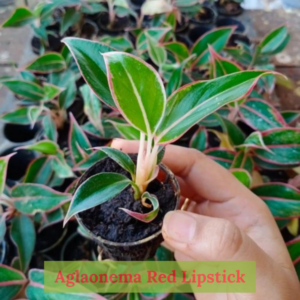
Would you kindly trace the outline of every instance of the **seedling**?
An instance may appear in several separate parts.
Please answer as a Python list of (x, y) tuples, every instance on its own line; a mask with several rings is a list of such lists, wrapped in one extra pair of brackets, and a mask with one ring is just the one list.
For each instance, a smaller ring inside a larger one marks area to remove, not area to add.
[[(177, 140), (191, 127), (205, 117), (221, 107), (248, 94), (253, 88), (259, 78), (267, 74), (262, 71), (248, 71), (240, 72), (209, 81), (196, 82), (185, 86), (173, 93), (167, 101), (165, 89), (162, 81), (155, 69), (140, 59), (128, 53), (103, 51), (104, 45), (80, 39), (69, 38), (64, 40), (74, 56), (86, 81), (102, 101), (118, 110), (131, 126), (138, 130), (140, 134), (140, 142), (136, 165), (127, 154), (115, 149), (107, 148), (102, 149), (105, 155), (116, 161), (120, 166), (129, 172), (130, 178), (120, 174), (112, 173), (100, 173), (89, 178), (78, 188), (74, 196), (65, 219), (65, 224), (73, 215), (108, 201), (123, 191), (126, 187), (131, 186), (134, 192), (134, 196), (137, 201), (141, 201), (144, 206), (149, 206), (149, 199), (153, 209), (149, 214), (138, 215), (131, 211), (125, 211), (133, 217), (144, 222), (150, 222), (157, 216), (159, 209), (159, 200), (147, 192), (147, 185), (156, 178), (159, 171), (159, 153), (164, 146)], [(106, 98), (103, 98), (104, 92), (98, 94), (95, 90), (95, 80), (101, 70), (108, 85), (102, 87), (106, 90)], [(95, 65), (95, 54), (99, 63)]]

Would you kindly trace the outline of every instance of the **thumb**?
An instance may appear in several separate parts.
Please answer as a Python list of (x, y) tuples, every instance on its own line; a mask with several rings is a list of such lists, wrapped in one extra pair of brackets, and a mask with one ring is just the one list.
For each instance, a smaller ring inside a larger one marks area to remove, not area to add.
[(198, 261), (256, 261), (257, 292), (255, 299), (264, 299), (259, 297), (264, 295), (270, 293), (270, 288), (276, 282), (278, 289), (275, 291), (282, 291), (282, 295), (278, 298), (275, 292), (273, 299), (289, 299), (288, 296), (292, 296), (291, 293), (292, 288), (287, 288), (286, 283), (282, 283), (282, 276), (289, 276), (283, 271), (286, 271), (269, 256), (249, 237), (243, 232), (233, 223), (224, 219), (214, 218), (181, 211), (174, 211), (167, 214), (164, 220), (162, 232), (166, 242), (175, 252), (175, 259), (183, 261), (189, 260)]
[(261, 260), (261, 256), (265, 256), (265, 253), (245, 234), (233, 223), (227, 220), (218, 218), (214, 218), (181, 211), (177, 211), (173, 212), (169, 212), (164, 219), (163, 230), (164, 240), (176, 251), (187, 255), (194, 260)]

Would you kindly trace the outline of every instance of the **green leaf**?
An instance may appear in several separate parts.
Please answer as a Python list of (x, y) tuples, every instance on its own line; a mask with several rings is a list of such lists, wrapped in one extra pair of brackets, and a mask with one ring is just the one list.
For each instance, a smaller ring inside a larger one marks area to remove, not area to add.
[(193, 136), (191, 139), (190, 144), (190, 148), (192, 148), (196, 149), (200, 151), (204, 151), (207, 147), (208, 141), (208, 137), (206, 129), (202, 128), (200, 128)]
[(103, 55), (107, 65), (109, 82), (110, 87), (113, 92), (115, 102), (116, 102), (124, 118), (132, 125), (150, 136), (156, 131), (158, 124), (159, 124), (164, 113), (166, 102), (166, 97), (163, 84), (157, 72), (149, 65), (144, 62), (140, 59), (129, 54), (116, 52), (112, 53), (107, 53)]
[(147, 49), (147, 40), (146, 33), (152, 37), (157, 43), (163, 40), (164, 36), (170, 31), (170, 28), (153, 28), (151, 29), (145, 30), (141, 32), (137, 38), (137, 42), (136, 43), (137, 45), (137, 49), (141, 51), (146, 51)]
[(237, 148), (242, 149), (250, 149), (248, 148), (255, 149), (265, 149), (266, 151), (270, 151), (270, 150), (265, 143), (261, 132), (254, 132), (248, 136), (245, 141), (241, 145), (237, 146)]
[(112, 48), (103, 44), (95, 42), (77, 38), (65, 38), (63, 41), (68, 47), (72, 54), (80, 70), (83, 77), (98, 97), (102, 101), (111, 107), (116, 108), (114, 101), (109, 88), (107, 77), (107, 73), (106, 68), (102, 54), (103, 53), (114, 51)]
[(295, 262), (298, 260), (299, 260), (300, 254), (300, 239), (298, 236), (297, 238), (287, 243), (287, 248), (288, 250), (292, 261)]
[(57, 140), (57, 133), (55, 124), (50, 115), (48, 114), (43, 118), (43, 122), (42, 122), (44, 134), (48, 139), (53, 141), (54, 142), (58, 141)]
[(13, 13), (1, 26), (2, 28), (13, 27), (20, 27), (29, 24), (33, 22), (35, 18), (34, 14), (28, 9), (24, 7), (18, 7), (20, 8), (16, 8), (16, 9)]
[(5, 300), (9, 300), (14, 299), (21, 290), (25, 285), (27, 282), (27, 280), (24, 274), (17, 270), (5, 265), (0, 265), (0, 299)]
[(58, 151), (59, 150), (59, 146), (55, 143), (53, 141), (47, 140), (43, 140), (41, 141), (31, 145), (18, 147), (17, 150), (22, 149), (32, 150), (35, 151), (39, 152), (43, 154), (51, 155), (55, 155)]
[(254, 164), (253, 160), (250, 155), (247, 152), (241, 151), (237, 153), (231, 166), (232, 169), (243, 169), (247, 170), (251, 175), (254, 169)]
[(258, 196), (263, 199), (268, 206), (272, 213), (274, 217), (279, 218), (289, 219), (294, 218), (298, 218), (300, 214), (300, 191), (297, 189), (289, 185), (281, 183), (269, 183), (256, 187), (252, 188), (252, 192), (253, 192)]
[(43, 88), (37, 84), (30, 81), (21, 80), (13, 79), (9, 79), (1, 82), (1, 83), (9, 89), (15, 94), (29, 100), (35, 101), (39, 101), (42, 100), (45, 95), (45, 92)]
[(84, 102), (84, 111), (87, 116), (88, 117), (90, 122), (104, 135), (104, 131), (101, 118), (102, 112), (101, 102), (99, 100), (95, 94), (90, 88), (87, 84), (83, 85), (80, 89)]
[(182, 84), (183, 70), (183, 66), (181, 66), (174, 70), (174, 71), (171, 76), (170, 80), (169, 80), (167, 85), (166, 88), (166, 93), (168, 97), (175, 91), (180, 88)]
[(183, 87), (170, 97), (167, 102), (165, 115), (156, 134), (158, 142), (162, 144), (177, 140), (181, 136), (192, 126), (218, 109), (227, 104), (245, 97), (254, 87), (260, 77), (267, 74), (259, 71), (244, 71), (225, 76), (212, 80), (197, 82)]
[(300, 112), (298, 111), (282, 111), (281, 114), (287, 124), (290, 124), (296, 121), (300, 116)]
[(13, 153), (3, 157), (0, 157), (0, 197), (2, 196), (5, 186), (7, 171), (8, 164), (10, 159), (15, 153)]
[(101, 160), (107, 157), (107, 155), (102, 151), (97, 151), (93, 153), (92, 153), (88, 158), (80, 163), (74, 167), (74, 170), (79, 171), (85, 171), (89, 169), (91, 167), (96, 163)]
[(197, 66), (209, 63), (210, 56), (209, 49), (209, 44), (216, 52), (220, 52), (226, 45), (232, 33), (233, 33), (234, 27), (225, 27), (223, 28), (215, 29), (210, 31), (204, 35), (199, 38), (199, 39), (194, 45), (191, 51), (191, 53), (196, 55), (196, 59), (194, 63), (193, 62), (193, 66)]
[(33, 223), (30, 218), (24, 215), (20, 215), (15, 217), (12, 221), (11, 229), (10, 234), (12, 240), (17, 247), (19, 257), (20, 261), (20, 267), (21, 271), (26, 272), (32, 257), (35, 246), (36, 236), (35, 229)]
[(66, 161), (64, 157), (63, 151), (59, 151), (56, 156), (52, 160), (52, 167), (57, 177), (62, 179), (75, 177), (75, 176), (71, 168)]
[(263, 141), (270, 151), (267, 151), (263, 149), (254, 149), (254, 155), (260, 159), (268, 163), (274, 164), (280, 166), (284, 166), (288, 169), (289, 168), (297, 167), (300, 162), (300, 130), (291, 128), (279, 128), (275, 129), (269, 130), (262, 133)]
[(119, 51), (126, 52), (131, 52), (134, 48), (134, 47), (130, 40), (122, 36), (112, 37), (114, 36), (105, 36), (101, 38), (100, 41), (101, 42)]
[(135, 173), (136, 169), (135, 165), (130, 157), (125, 153), (116, 149), (108, 147), (101, 147), (99, 148), (95, 148), (96, 150), (100, 150), (104, 152), (105, 154), (116, 162), (124, 169), (129, 172), (131, 176), (133, 181), (135, 180)]
[(75, 99), (77, 91), (76, 84), (76, 77), (74, 73), (70, 70), (66, 70), (66, 71), (58, 73), (51, 73), (49, 77), (49, 81), (54, 85), (58, 86), (65, 89), (65, 90), (61, 92), (58, 99), (59, 105), (61, 109), (66, 109), (70, 107), (73, 103)]
[(227, 169), (231, 169), (230, 168), (234, 160), (235, 154), (235, 152), (229, 150), (218, 148), (213, 148), (205, 151), (204, 152), (206, 155), (218, 163), (222, 166)]
[(45, 157), (40, 157), (32, 161), (28, 167), (25, 175), (23, 181), (25, 183), (32, 183), (48, 185), (50, 182), (53, 173), (51, 165), (51, 160), (53, 159), (43, 156)]
[(44, 96), (41, 100), (44, 102), (52, 101), (54, 99), (64, 90), (61, 88), (48, 83), (44, 83), (43, 87), (44, 91)]
[(159, 202), (156, 196), (155, 195), (151, 195), (149, 192), (145, 192), (142, 196), (142, 202), (144, 202), (147, 200), (149, 200), (151, 202), (153, 210), (148, 213), (144, 214), (143, 214), (131, 211), (127, 209), (123, 208), (118, 208), (124, 211), (125, 213), (138, 220), (145, 223), (149, 223), (153, 221), (157, 216), (159, 212)]
[(166, 62), (167, 57), (167, 53), (164, 47), (162, 46), (157, 45), (157, 44), (156, 40), (146, 33), (148, 47), (147, 47), (149, 54), (150, 57), (155, 64), (160, 67)]
[(48, 52), (39, 57), (29, 64), (25, 69), (29, 71), (36, 72), (34, 73), (46, 74), (54, 72), (59, 72), (65, 69), (66, 67), (66, 63), (64, 59), (61, 54), (52, 52)]
[(28, 71), (24, 70), (25, 71), (21, 71), (20, 74), (23, 80), (24, 79), (26, 81), (30, 81), (34, 83), (39, 84), (39, 80), (35, 77), (35, 75)]
[[(15, 110), (11, 112), (5, 114), (1, 116), (1, 120), (8, 123), (18, 124), (27, 125), (31, 125), (32, 121), (32, 118), (31, 120), (30, 115), (41, 112), (40, 111), (40, 107), (36, 106), (32, 106), (28, 107), (23, 107)], [(40, 114), (38, 120), (40, 120), (44, 117), (41, 115)]]
[(119, 138), (120, 136), (118, 132), (110, 122), (109, 123), (107, 119), (102, 119), (102, 124), (103, 130), (102, 132), (98, 129), (90, 122), (88, 122), (81, 126), (81, 127), (84, 131), (85, 132), (96, 137), (98, 139), (110, 140), (114, 138)]
[(282, 51), (285, 47), (289, 41), (290, 37), (288, 30), (286, 26), (281, 26), (270, 33), (264, 38), (258, 46), (257, 49), (259, 54), (268, 55), (274, 55)]
[(129, 185), (131, 181), (126, 177), (120, 174), (114, 173), (101, 173), (93, 176), (86, 180), (77, 190), (74, 195), (70, 205), (69, 209), (65, 218), (64, 225), (68, 222), (70, 218), (76, 214), (101, 204), (113, 198), (124, 190)]
[(233, 169), (229, 171), (244, 185), (248, 188), (250, 188), (252, 183), (252, 178), (250, 174), (247, 170), (241, 169)]
[(235, 63), (229, 60), (224, 58), (217, 53), (210, 45), (209, 48), (211, 62), (210, 67), (210, 77), (213, 78), (217, 78), (226, 75), (242, 71), (242, 68)]
[(44, 185), (34, 184), (19, 184), (12, 189), (11, 196), (14, 200), (14, 204), (16, 209), (23, 214), (29, 215), (33, 215), (39, 212), (46, 212), (55, 210), (66, 202), (70, 200), (70, 194), (61, 193), (54, 190)]
[(231, 143), (236, 146), (241, 144), (244, 142), (245, 138), (245, 136), (241, 129), (234, 123), (227, 119), (217, 114), (216, 114), (219, 121), (220, 126), (221, 126), (224, 133), (228, 135)]
[(186, 45), (182, 43), (178, 42), (171, 42), (163, 45), (165, 48), (173, 54), (178, 62), (182, 62), (190, 56), (189, 51)]
[(226, 52), (236, 61), (244, 66), (248, 67), (251, 64), (252, 60), (252, 54), (247, 51), (243, 46), (241, 46), (239, 47), (233, 48), (235, 47), (225, 48), (225, 52)]
[(73, 300), (105, 300), (105, 298), (97, 294), (87, 293), (44, 293), (44, 270), (36, 269), (31, 269), (29, 272), (29, 279), (30, 281), (26, 288), (26, 291), (25, 291), (27, 299), (34, 300), (67, 300), (71, 298)]
[(119, 122), (109, 121), (116, 129), (120, 134), (122, 137), (128, 140), (139, 140), (140, 138), (140, 132), (135, 128), (128, 124)]
[(250, 99), (240, 106), (239, 113), (243, 121), (256, 130), (262, 131), (274, 128), (283, 127), (287, 126), (286, 122), (281, 115), (279, 111), (277, 111), (275, 107), (265, 101), (258, 99)]
[(78, 163), (85, 159), (87, 155), (91, 153), (92, 151), (90, 150), (91, 146), (89, 141), (84, 133), (73, 116), (72, 114), (70, 115), (71, 123), (69, 135), (69, 147), (73, 161), (77, 164)]
[(63, 16), (61, 20), (60, 27), (60, 35), (63, 36), (69, 28), (79, 23), (80, 21), (81, 15), (77, 8), (68, 8)]

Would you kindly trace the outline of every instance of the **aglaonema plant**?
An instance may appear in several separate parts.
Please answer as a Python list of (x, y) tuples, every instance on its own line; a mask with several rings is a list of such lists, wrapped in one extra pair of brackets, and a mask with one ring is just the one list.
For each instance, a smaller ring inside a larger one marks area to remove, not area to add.
[(34, 222), (34, 218), (40, 213), (43, 217), (39, 225), (44, 228), (52, 222), (58, 221), (57, 215), (57, 210), (65, 203), (70, 200), (70, 194), (60, 193), (42, 184), (25, 183), (21, 183), (10, 189), (5, 189), (6, 174), (9, 160), (14, 154), (0, 158), (0, 164), (1, 168), (0, 177), (0, 203), (3, 210), (0, 214), (0, 245), (5, 238), (5, 234), (7, 230), (7, 224), (9, 224), (9, 235), (11, 240), (16, 247), (17, 255), (12, 262), (13, 267), (23, 272), (27, 272), (35, 248), (36, 234)]
[[(102, 173), (92, 176), (80, 185), (74, 195), (65, 219), (65, 223), (74, 215), (108, 201), (123, 191), (126, 187), (131, 186), (136, 201), (141, 201), (143, 205), (153, 208), (148, 214), (139, 214), (132, 211), (124, 210), (130, 216), (144, 222), (150, 222), (156, 218), (159, 210), (159, 199), (147, 191), (148, 184), (157, 177), (162, 148), (178, 139), (192, 126), (221, 107), (248, 94), (253, 88), (258, 80), (267, 73), (260, 71), (248, 71), (240, 72), (209, 81), (196, 82), (185, 86), (175, 92), (167, 99), (163, 83), (157, 72), (149, 65), (140, 59), (132, 55), (120, 52), (107, 52), (106, 47), (99, 43), (93, 43), (84, 40), (68, 38), (64, 41), (71, 51), (86, 81), (102, 101), (118, 110), (128, 122), (132, 126), (139, 132), (140, 138), (139, 148), (136, 165), (128, 155), (118, 150), (110, 148), (102, 148), (102, 152), (117, 163), (130, 174), (129, 178), (120, 174), (112, 173)], [(100, 73), (102, 80), (101, 87), (97, 83)]]

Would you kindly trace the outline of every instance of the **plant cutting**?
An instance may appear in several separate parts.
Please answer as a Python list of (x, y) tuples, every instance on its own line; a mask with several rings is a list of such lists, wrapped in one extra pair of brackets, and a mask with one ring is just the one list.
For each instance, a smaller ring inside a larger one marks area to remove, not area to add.
[[(108, 105), (118, 110), (128, 123), (138, 131), (140, 136), (140, 147), (137, 155), (128, 155), (117, 150), (105, 147), (100, 149), (103, 154), (103, 158), (89, 169), (80, 180), (65, 219), (65, 225), (75, 214), (81, 226), (86, 227), (110, 258), (128, 260), (145, 259), (153, 255), (161, 239), (160, 231), (163, 217), (169, 211), (177, 208), (180, 193), (176, 180), (170, 171), (164, 166), (160, 164), (164, 146), (179, 139), (186, 131), (205, 117), (221, 107), (248, 94), (253, 88), (259, 78), (268, 74), (262, 71), (246, 71), (230, 75), (210, 81), (196, 82), (183, 87), (172, 94), (167, 101), (166, 92), (159, 74), (149, 65), (140, 59), (130, 54), (119, 52), (107, 52), (104, 45), (80, 39), (68, 38), (64, 40), (73, 55), (84, 78), (100, 99)], [(97, 83), (100, 73), (103, 79), (101, 88)]]

